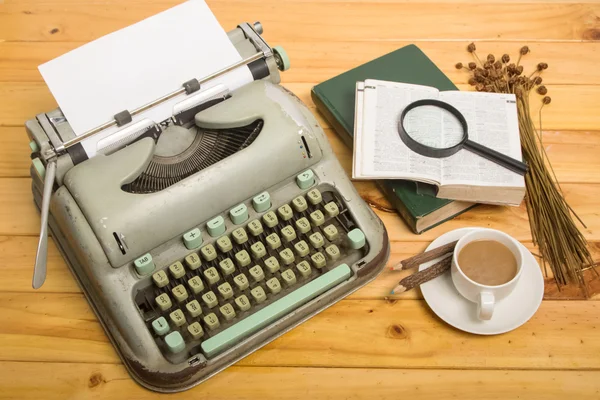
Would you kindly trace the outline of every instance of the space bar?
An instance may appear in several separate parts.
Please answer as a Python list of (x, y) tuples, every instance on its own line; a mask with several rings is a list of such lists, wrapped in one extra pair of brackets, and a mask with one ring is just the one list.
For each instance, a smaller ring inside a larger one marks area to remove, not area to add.
[(313, 299), (327, 290), (347, 279), (351, 276), (351, 271), (347, 264), (342, 264), (313, 280), (282, 298), (262, 309), (205, 341), (201, 345), (203, 351), (207, 357), (211, 357), (234, 345), (245, 337), (247, 337)]

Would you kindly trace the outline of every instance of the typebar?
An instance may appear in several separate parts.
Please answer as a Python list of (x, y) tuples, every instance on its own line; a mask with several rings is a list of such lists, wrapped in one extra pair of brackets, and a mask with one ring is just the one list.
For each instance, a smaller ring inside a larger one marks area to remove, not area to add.
[(351, 270), (347, 264), (342, 264), (317, 278), (291, 293), (209, 339), (203, 342), (201, 345), (203, 351), (207, 357), (212, 357), (225, 350), (244, 338), (250, 335), (313, 299), (325, 291), (347, 279), (351, 276)]

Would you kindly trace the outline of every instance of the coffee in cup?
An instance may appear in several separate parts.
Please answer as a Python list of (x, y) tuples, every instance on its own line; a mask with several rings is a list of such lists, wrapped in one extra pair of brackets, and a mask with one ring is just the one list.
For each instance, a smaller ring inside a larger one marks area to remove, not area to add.
[(467, 299), (477, 304), (477, 317), (482, 320), (491, 320), (496, 302), (508, 297), (515, 288), (522, 271), (524, 257), (519, 242), (503, 232), (490, 229), (480, 229), (469, 233), (458, 240), (453, 254), (451, 272), (452, 280), (458, 292)]

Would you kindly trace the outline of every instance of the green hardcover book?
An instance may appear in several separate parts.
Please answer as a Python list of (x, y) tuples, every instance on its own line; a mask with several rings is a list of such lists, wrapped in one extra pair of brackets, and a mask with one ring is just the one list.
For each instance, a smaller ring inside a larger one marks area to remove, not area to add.
[[(349, 147), (353, 144), (356, 81), (372, 79), (409, 83), (435, 87), (439, 90), (458, 90), (455, 86), (435, 64), (415, 45), (409, 45), (364, 64), (313, 87), (311, 95), (317, 108)], [(387, 198), (415, 233), (421, 233), (473, 207), (474, 203), (435, 198), (435, 187), (425, 184), (401, 180), (384, 180), (376, 182)]]

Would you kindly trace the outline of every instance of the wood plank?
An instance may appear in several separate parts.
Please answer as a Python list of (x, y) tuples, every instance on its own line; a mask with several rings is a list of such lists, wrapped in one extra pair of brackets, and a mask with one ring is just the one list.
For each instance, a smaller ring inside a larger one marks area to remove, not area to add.
[[(305, 366), (403, 368), (479, 368), (560, 369), (600, 369), (600, 336), (596, 333), (600, 326), (600, 304), (594, 301), (545, 301), (531, 320), (517, 330), (498, 336), (478, 337), (457, 330), (447, 325), (434, 315), (422, 300), (344, 300), (241, 361), (238, 365), (267, 366)], [(1, 293), (0, 298), (0, 316), (5, 323), (0, 326), (0, 360), (7, 361), (77, 362), (94, 363), (119, 363), (119, 359), (88, 306), (83, 296), (78, 294), (26, 293)], [(368, 344), (364, 349), (359, 343)]]
[[(392, 242), (403, 241), (420, 241), (429, 242), (443, 233), (457, 228), (471, 226), (482, 226), (502, 230), (508, 232), (519, 240), (525, 241), (530, 240), (530, 234), (526, 211), (523, 204), (519, 207), (509, 207), (481, 205), (460, 216), (418, 236), (409, 231), (397, 214), (375, 210), (386, 226)], [(0, 235), (4, 236), (25, 235), (36, 236), (39, 231), (39, 217), (31, 199), (30, 179), (25, 178), (1, 178), (0, 183)], [(567, 200), (587, 225), (588, 229), (581, 229), (587, 239), (593, 241), (600, 241), (600, 220), (597, 210), (597, 200), (600, 196), (600, 185), (596, 184), (583, 185), (573, 184), (563, 184), (562, 188)], [(381, 193), (372, 182), (354, 182), (363, 199), (370, 203), (385, 205)]]
[[(348, 399), (375, 398), (383, 400), (395, 400), (399, 398), (431, 400), (455, 397), (466, 400), (483, 400), (517, 398), (534, 398), (538, 400), (561, 400), (569, 397), (584, 400), (597, 398), (600, 388), (597, 371), (549, 371), (469, 370), (465, 371), (443, 370), (373, 369), (244, 367), (233, 366), (197, 387), (185, 392), (169, 395), (174, 399), (260, 399), (294, 400), (306, 396), (336, 400)], [(0, 384), (4, 389), (0, 398), (39, 399), (39, 394), (44, 392), (44, 399), (83, 398), (87, 399), (114, 398), (156, 399), (160, 395), (144, 389), (133, 381), (121, 365), (100, 364), (96, 365), (65, 363), (31, 363), (1, 362), (0, 369), (4, 372), (0, 376)]]
[[(33, 261), (37, 245), (37, 238), (24, 236), (0, 237), (0, 263), (3, 267), (3, 277), (0, 281), (0, 292), (63, 293), (82, 293), (67, 267), (65, 262), (57, 250), (54, 242), (50, 241), (48, 252), (48, 274), (46, 282), (41, 289), (33, 290), (31, 284)], [(388, 293), (400, 280), (414, 271), (395, 272), (386, 267), (376, 280), (347, 297), (354, 300), (381, 299), (393, 298), (398, 299), (422, 299), (422, 295), (419, 289), (392, 296)], [(397, 263), (401, 260), (423, 251), (427, 247), (428, 242), (405, 241), (407, 242), (395, 242), (392, 247), (388, 267)], [(582, 293), (564, 288), (559, 293), (549, 275), (546, 282), (546, 292), (545, 299), (567, 299), (582, 298)], [(588, 279), (590, 286), (590, 292), (595, 293), (600, 292), (600, 279), (590, 273)], [(594, 258), (600, 260), (600, 242), (592, 242), (590, 248)], [(536, 254), (537, 250), (530, 241), (525, 241), (524, 245)], [(600, 300), (600, 295), (594, 298)]]
[[(483, 2), (474, 7), (472, 3), (438, 3), (428, 4), (406, 3), (390, 3), (374, 6), (367, 3), (349, 3), (341, 7), (335, 3), (319, 3), (315, 2), (295, 3), (272, 0), (263, 2), (261, 8), (248, 1), (208, 2), (212, 10), (223, 27), (229, 29), (242, 22), (260, 20), (269, 35), (282, 41), (305, 40), (316, 42), (338, 40), (342, 31), (345, 40), (367, 40), (371, 41), (427, 39), (522, 39), (567, 40), (597, 39), (599, 23), (595, 16), (598, 11), (599, 4), (578, 4), (560, 3), (544, 4)], [(81, 4), (68, 0), (25, 2), (12, 0), (6, 2), (0, 15), (0, 38), (9, 41), (88, 41), (129, 25), (177, 4), (178, 0), (165, 0), (128, 3), (126, 11), (117, 0)], [(427, 15), (427, 30), (423, 24), (423, 15)]]
[[(302, 42), (295, 40), (282, 41), (278, 38), (271, 35), (266, 35), (273, 43), (283, 46), (289, 54), (293, 67), (283, 74), (287, 82), (314, 82), (323, 81), (368, 61), (412, 43), (411, 41), (400, 41), (394, 40), (378, 42), (364, 41), (324, 42)], [(522, 59), (521, 65), (525, 66), (525, 71), (533, 71), (538, 62), (547, 62), (551, 67), (542, 73), (545, 84), (581, 84), (585, 85), (600, 84), (600, 69), (596, 68), (597, 60), (596, 54), (600, 51), (600, 42), (526, 42), (520, 43), (501, 41), (477, 43), (480, 57), (492, 52), (497, 57), (508, 52), (515, 60), (520, 46), (527, 44), (533, 53)], [(7, 42), (0, 45), (0, 82), (39, 82), (43, 80), (36, 67), (85, 43), (82, 42)], [(469, 74), (454, 67), (458, 60), (466, 64), (472, 57), (466, 51), (467, 40), (438, 42), (432, 41), (420, 41), (416, 43), (452, 81), (458, 84), (467, 84)]]
[(0, 177), (25, 177), (29, 176), (29, 170), (31, 163), (30, 155), (31, 151), (28, 145), (29, 141), (24, 126), (22, 127), (16, 127), (0, 128)]
[[(600, 108), (600, 85), (583, 86), (579, 85), (553, 85), (549, 90), (549, 94), (552, 98), (552, 103), (545, 110), (543, 114), (543, 128), (549, 130), (587, 130), (596, 131), (600, 130), (600, 114), (595, 111)], [(33, 118), (36, 114), (49, 111), (57, 107), (56, 102), (45, 85), (40, 82), (0, 82), (0, 126), (22, 126), (27, 119)], [(284, 86), (293, 92), (307, 104), (313, 113), (317, 113), (310, 97), (310, 90), (317, 83), (301, 83), (284, 81)], [(536, 94), (532, 98), (532, 111), (537, 126), (539, 126), (537, 120), (538, 108), (536, 104), (538, 98), (541, 106), (541, 97)], [(469, 85), (458, 85), (461, 90), (470, 90)], [(322, 117), (318, 116), (319, 120), (323, 122)], [(327, 126), (326, 122), (321, 124)]]

